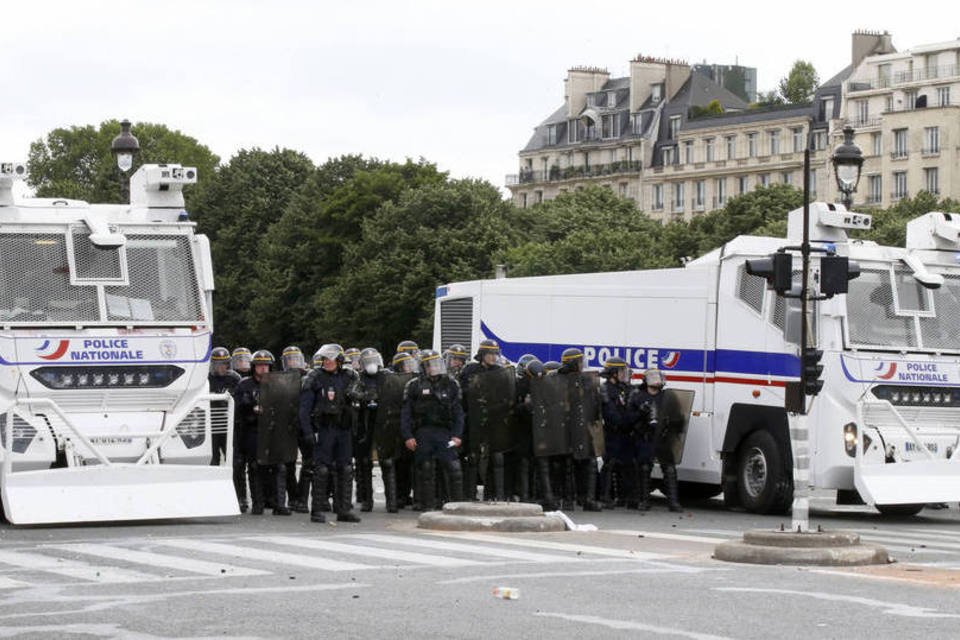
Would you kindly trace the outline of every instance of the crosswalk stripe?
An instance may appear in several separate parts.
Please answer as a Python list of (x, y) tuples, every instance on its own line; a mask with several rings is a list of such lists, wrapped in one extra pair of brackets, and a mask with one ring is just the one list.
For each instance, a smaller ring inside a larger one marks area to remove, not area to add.
[(960, 540), (960, 532), (950, 535), (927, 532), (922, 533), (893, 529), (871, 529), (869, 530), (857, 530), (862, 535), (888, 535), (897, 537), (901, 537), (912, 540), (920, 539), (927, 540), (939, 540), (949, 542)]
[(427, 535), (450, 538), (472, 540), (483, 542), (566, 551), (611, 557), (638, 560), (651, 560), (668, 558), (668, 555), (645, 552), (636, 552), (628, 550), (594, 546), (536, 540), (531, 540), (484, 534), (431, 532)]
[(606, 530), (605, 528), (604, 533), (646, 538), (714, 544), (725, 542), (735, 537), (740, 537), (735, 534), (728, 538), (712, 537), (655, 532), (634, 530)]
[(72, 552), (152, 566), (173, 569), (210, 576), (241, 576), (268, 575), (270, 572), (265, 571), (189, 558), (129, 549), (102, 544), (84, 543), (45, 545), (44, 548), (52, 548)]
[(90, 581), (108, 583), (120, 583), (141, 582), (159, 580), (158, 576), (151, 575), (114, 567), (97, 566), (71, 559), (61, 558), (26, 552), (8, 551), (0, 551), (0, 562), (29, 570), (52, 573)]
[(380, 558), (389, 560), (442, 567), (457, 567), (482, 565), (483, 563), (467, 559), (430, 555), (393, 549), (386, 549), (345, 544), (321, 540), (282, 536), (258, 536), (257, 539), (262, 541), (323, 551)]
[(346, 562), (304, 555), (299, 555), (245, 546), (232, 545), (195, 540), (167, 538), (155, 540), (156, 544), (203, 552), (271, 563), (282, 564), (297, 567), (318, 569), (330, 571), (340, 571), (363, 570), (381, 568), (377, 566)]
[(948, 536), (954, 539), (960, 538), (960, 529), (954, 530), (937, 529), (917, 528), (910, 528), (905, 530), (926, 534), (928, 533), (933, 534), (940, 534)]
[(914, 538), (905, 538), (897, 536), (866, 534), (861, 534), (861, 538), (868, 541), (888, 542), (894, 544), (917, 548), (924, 547), (929, 549), (948, 550), (960, 550), (960, 544), (950, 543), (940, 541)]
[(436, 540), (419, 538), (372, 534), (357, 534), (350, 537), (377, 542), (425, 548), (443, 551), (447, 551), (539, 563), (566, 562), (576, 561), (577, 557), (534, 553), (511, 549), (501, 549)]
[(0, 589), (21, 588), (21, 587), (30, 586), (28, 583), (23, 582), (9, 578), (4, 576), (0, 576)]

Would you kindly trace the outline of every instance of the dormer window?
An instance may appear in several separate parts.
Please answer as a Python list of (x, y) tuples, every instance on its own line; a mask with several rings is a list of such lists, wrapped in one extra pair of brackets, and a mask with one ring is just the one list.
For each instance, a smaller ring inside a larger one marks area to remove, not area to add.
[(608, 91), (606, 94), (606, 106), (609, 108), (615, 108), (617, 104), (617, 97), (615, 91)]
[(680, 129), (681, 123), (681, 115), (675, 115), (670, 117), (669, 122), (669, 130), (668, 135), (669, 139), (674, 140), (677, 138)]
[(547, 126), (547, 145), (553, 145), (557, 144), (557, 125), (553, 124)]
[(657, 83), (652, 85), (651, 92), (651, 101), (656, 104), (663, 100), (663, 91), (664, 87), (663, 83)]

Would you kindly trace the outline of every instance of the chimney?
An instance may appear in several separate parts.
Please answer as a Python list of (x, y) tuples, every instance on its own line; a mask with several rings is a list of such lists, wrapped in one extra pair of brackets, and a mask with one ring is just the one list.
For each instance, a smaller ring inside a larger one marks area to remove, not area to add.
[(683, 85), (690, 73), (690, 67), (686, 61), (661, 58), (657, 57), (638, 55), (630, 63), (630, 110), (635, 113), (650, 96), (653, 85), (658, 84), (663, 84), (662, 100), (668, 100)]
[(564, 82), (565, 100), (567, 108), (567, 118), (574, 118), (582, 111), (586, 104), (586, 94), (595, 91), (599, 91), (609, 78), (609, 72), (605, 69), (594, 67), (574, 67), (568, 70), (568, 75)]
[(858, 30), (853, 33), (852, 40), (851, 61), (854, 67), (858, 66), (867, 56), (880, 54), (893, 53), (897, 51), (892, 43), (892, 37), (889, 32)]

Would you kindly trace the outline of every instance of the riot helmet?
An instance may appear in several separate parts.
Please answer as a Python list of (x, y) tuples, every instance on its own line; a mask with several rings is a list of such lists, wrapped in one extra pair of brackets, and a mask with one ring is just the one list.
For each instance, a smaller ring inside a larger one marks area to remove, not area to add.
[(632, 376), (632, 371), (625, 360), (620, 357), (615, 356), (609, 358), (604, 362), (603, 369), (600, 375), (612, 381), (624, 384), (629, 384)]
[[(332, 371), (338, 368), (342, 362), (343, 356), (342, 348), (338, 344), (331, 343), (322, 345), (315, 355), (315, 360), (319, 358), (319, 366), (328, 371)], [(330, 366), (328, 363), (334, 363)]]
[(460, 370), (464, 365), (468, 357), (468, 353), (465, 347), (460, 344), (452, 344), (444, 353), (444, 358), (448, 372), (454, 373)]
[(546, 361), (543, 365), (545, 373), (545, 375), (557, 372), (561, 367), (561, 363), (556, 361)]
[(538, 359), (532, 354), (527, 353), (522, 355), (518, 360), (516, 364), (516, 371), (518, 378), (524, 374), (525, 367), (532, 361)]
[(344, 358), (351, 368), (358, 372), (361, 371), (361, 365), (360, 361), (361, 353), (360, 349), (355, 347), (351, 347), (344, 350)]
[(397, 353), (406, 353), (412, 356), (416, 360), (418, 360), (420, 356), (420, 349), (416, 342), (410, 339), (401, 341), (396, 348)]
[(252, 353), (247, 347), (238, 347), (233, 350), (231, 357), (231, 366), (234, 370), (242, 375), (247, 375), (250, 371), (252, 359)]
[(644, 386), (647, 391), (652, 394), (658, 393), (665, 385), (665, 379), (661, 371), (655, 368), (649, 368), (644, 373)]
[(398, 352), (393, 358), (391, 363), (394, 371), (399, 374), (414, 373), (417, 371), (418, 363), (409, 352)]
[(383, 362), (381, 354), (374, 348), (370, 347), (364, 349), (360, 352), (359, 363), (362, 371), (369, 375), (374, 375), (381, 370), (383, 366)]
[(254, 376), (258, 378), (272, 369), (275, 363), (275, 359), (272, 353), (266, 349), (262, 349), (257, 351), (253, 354), (251, 359), (252, 363), (252, 372)]
[(423, 373), (428, 377), (434, 377), (446, 374), (446, 366), (444, 360), (437, 351), (428, 349), (421, 352), (420, 362)]
[(526, 363), (523, 370), (523, 374), (528, 378), (542, 378), (547, 372), (544, 363), (535, 358)]
[(313, 368), (321, 368), (322, 360), (319, 348), (313, 355), (311, 361)]
[(283, 371), (294, 370), (302, 370), (306, 369), (306, 362), (302, 350), (294, 345), (283, 348), (281, 362)]
[(489, 339), (485, 339), (480, 342), (477, 352), (474, 357), (479, 363), (489, 366), (496, 364), (501, 353), (499, 345), (495, 340)]
[(225, 375), (231, 364), (231, 354), (225, 347), (217, 347), (211, 350), (210, 365), (211, 373), (217, 375)]
[(571, 373), (581, 371), (583, 364), (583, 351), (580, 349), (575, 347), (571, 347), (564, 350), (561, 355), (562, 371)]

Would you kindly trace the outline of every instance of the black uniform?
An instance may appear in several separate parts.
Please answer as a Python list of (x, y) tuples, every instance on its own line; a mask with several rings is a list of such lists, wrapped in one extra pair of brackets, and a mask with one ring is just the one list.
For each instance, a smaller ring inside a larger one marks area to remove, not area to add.
[[(648, 393), (645, 383), (632, 395), (630, 404), (632, 408), (638, 414), (637, 430), (639, 437), (638, 457), (640, 468), (640, 488), (639, 505), (642, 511), (649, 508), (648, 498), (651, 487), (651, 475), (655, 452), (655, 443), (665, 425), (661, 424), (660, 416), (664, 395), (662, 391), (655, 394)], [(676, 466), (673, 461), (659, 460), (664, 483), (664, 491), (671, 511), (681, 511), (678, 500), (678, 483)]]
[(424, 509), (433, 508), (435, 500), (434, 485), (434, 460), (438, 461), (446, 471), (447, 481), (447, 495), (451, 501), (462, 501), (463, 485), (463, 475), (456, 449), (450, 446), (451, 438), (463, 438), (464, 416), (460, 388), (457, 382), (445, 374), (430, 377), (424, 376), (410, 380), (404, 390), (404, 401), (401, 414), (401, 431), (404, 441), (414, 438), (417, 444), (414, 457), (419, 470), (418, 478), (420, 485), (421, 503)]
[[(481, 451), (481, 447), (470, 440), (476, 436), (467, 432), (464, 438), (464, 444), (461, 448), (460, 454), (463, 466), (464, 488), (466, 499), (475, 500), (477, 493), (477, 483), (484, 483), (484, 499), (493, 499), (493, 490), (488, 488), (487, 474), (489, 461), (486, 451)], [(467, 399), (471, 391), (470, 386), (472, 378), (481, 371), (492, 368), (500, 368), (499, 364), (486, 365), (479, 361), (468, 363), (461, 369), (458, 380), (463, 393), (462, 407), (467, 408)]]
[(353, 438), (353, 452), (355, 461), (357, 490), (357, 499), (361, 506), (361, 511), (367, 512), (373, 509), (372, 459), (373, 439), (377, 418), (380, 390), (383, 377), (394, 374), (384, 371), (379, 371), (372, 375), (362, 371), (349, 390), (349, 395), (354, 407)]
[[(235, 391), (235, 454), (234, 458), (235, 470), (239, 468), (240, 478), (246, 469), (249, 479), (253, 513), (262, 513), (264, 505), (264, 487), (262, 474), (257, 461), (258, 429), (259, 429), (257, 408), (259, 404), (259, 380), (253, 376), (242, 378)], [(242, 505), (246, 500), (241, 498), (241, 493), (246, 491), (237, 486), (237, 493)], [(234, 472), (235, 483), (238, 474)]]
[(639, 439), (635, 428), (639, 418), (637, 407), (633, 406), (631, 401), (635, 390), (629, 383), (622, 382), (611, 377), (601, 386), (602, 410), (606, 451), (602, 490), (605, 506), (612, 507), (614, 503), (612, 486), (615, 479), (620, 478), (620, 497), (628, 506), (635, 506), (637, 501), (636, 492), (639, 454)]
[[(232, 370), (228, 369), (222, 376), (211, 372), (208, 377), (210, 392), (215, 394), (226, 393), (233, 395), (238, 385), (242, 378), (239, 374)], [(212, 443), (213, 449), (211, 463), (212, 466), (219, 466), (222, 459), (226, 459), (227, 433), (221, 433), (217, 432), (212, 434)], [(214, 407), (222, 405), (220, 401), (213, 403)], [(245, 488), (244, 490), (244, 502), (245, 500)]]

